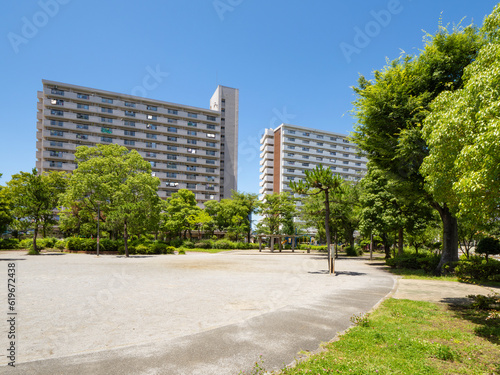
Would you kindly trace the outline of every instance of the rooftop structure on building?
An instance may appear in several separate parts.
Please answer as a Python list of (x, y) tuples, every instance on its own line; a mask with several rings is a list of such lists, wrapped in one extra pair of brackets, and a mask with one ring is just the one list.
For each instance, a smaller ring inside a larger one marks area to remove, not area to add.
[(219, 85), (210, 100), (210, 105), (208, 109), (168, 102), (52, 81), (43, 80), (43, 90), (38, 92), (37, 135), (36, 149), (37, 169), (41, 172), (54, 170), (63, 171), (73, 171), (76, 167), (74, 155), (77, 145), (94, 146), (98, 144), (118, 144), (137, 151), (151, 163), (153, 174), (160, 179), (159, 196), (164, 199), (180, 189), (187, 189), (194, 192), (198, 203), (230, 197), (232, 190), (237, 190), (238, 108), (239, 104), (239, 90)]

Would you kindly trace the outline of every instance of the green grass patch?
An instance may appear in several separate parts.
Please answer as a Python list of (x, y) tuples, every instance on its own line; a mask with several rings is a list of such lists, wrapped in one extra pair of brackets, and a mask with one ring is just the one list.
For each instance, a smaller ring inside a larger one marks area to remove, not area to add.
[(491, 374), (500, 372), (500, 348), (499, 344), (500, 318), (486, 318), (491, 315), (491, 311), (484, 311), (468, 307), (457, 307), (451, 308), (433, 303), (405, 300), (388, 299), (376, 310), (366, 318), (354, 317), (353, 321), (358, 323), (337, 341), (326, 344), (323, 351), (299, 363), (295, 367), (276, 372), (282, 374), (336, 374), (341, 373), (364, 374)]
[(408, 269), (386, 268), (389, 272), (395, 275), (403, 276), (403, 278), (408, 279), (434, 280), (450, 281), (459, 282), (458, 276), (450, 275), (435, 276), (426, 272), (422, 269)]

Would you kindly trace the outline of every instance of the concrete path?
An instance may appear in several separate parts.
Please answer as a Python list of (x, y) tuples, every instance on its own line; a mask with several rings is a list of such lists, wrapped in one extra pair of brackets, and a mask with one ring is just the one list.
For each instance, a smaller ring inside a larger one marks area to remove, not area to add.
[[(7, 263), (15, 262), (17, 270), (18, 335), (16, 343), (16, 369), (0, 366), (0, 373), (18, 374), (237, 374), (243, 370), (249, 372), (261, 354), (266, 369), (277, 369), (292, 362), (300, 351), (316, 351), (321, 342), (329, 341), (351, 325), (350, 319), (353, 315), (367, 312), (394, 289), (395, 278), (377, 267), (370, 266), (365, 261), (344, 259), (337, 261), (335, 277), (327, 275), (324, 255), (296, 253), (261, 253), (252, 251), (217, 254), (189, 253), (184, 256), (138, 256), (129, 258), (72, 254), (30, 257), (19, 253), (0, 252), (0, 272), (7, 278)], [(7, 348), (7, 324), (0, 339), (1, 347)], [(6, 294), (1, 293), (0, 303), (7, 307)], [(6, 357), (0, 357), (1, 364), (7, 364)]]

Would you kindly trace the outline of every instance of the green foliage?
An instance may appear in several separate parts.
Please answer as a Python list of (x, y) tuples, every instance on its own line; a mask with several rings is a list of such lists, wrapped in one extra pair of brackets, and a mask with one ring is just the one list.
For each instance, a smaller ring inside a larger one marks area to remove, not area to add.
[(481, 295), (468, 295), (467, 297), (473, 299), (471, 306), (476, 309), (483, 310), (500, 310), (500, 296), (497, 294), (492, 294), (487, 296)]
[(0, 249), (6, 250), (11, 249), (15, 249), (19, 247), (19, 240), (14, 238), (10, 238), (12, 239), (0, 239)]
[[(8, 193), (8, 189), (0, 185), (0, 234), (2, 234), (13, 221), (12, 210), (12, 203)], [(2, 175), (0, 173), (0, 178)]]
[(491, 281), (496, 282), (500, 281), (500, 261), (493, 259), (486, 261), (483, 257), (477, 256), (471, 256), (468, 258), (462, 258), (455, 269), (455, 273), (460, 280), (465, 282), (484, 281), (482, 282)]
[(281, 234), (285, 224), (289, 222), (290, 215), (294, 216), (296, 211), (294, 200), (287, 192), (282, 192), (278, 194), (269, 194), (265, 195), (263, 201), (259, 202), (257, 212), (262, 218), (257, 226), (257, 232), (264, 234)]
[(318, 251), (322, 251), (326, 252), (328, 249), (329, 248), (325, 245), (314, 245), (304, 244), (300, 244), (299, 247), (300, 250), (305, 250), (309, 249)]
[(46, 248), (55, 248), (56, 242), (58, 241), (57, 238), (51, 237), (47, 237), (40, 240), (40, 243), (41, 241), (43, 247)]
[(233, 249), (235, 248), (234, 243), (233, 243), (230, 241), (222, 239), (223, 240), (219, 240), (215, 241), (214, 246), (214, 248), (219, 249)]
[(495, 255), (500, 254), (500, 242), (499, 240), (492, 237), (486, 237), (482, 239), (481, 239), (478, 244), (475, 250), (476, 253), (486, 255), (487, 260), (489, 255)]
[[(18, 245), (18, 248), (21, 249), (32, 249), (33, 247), (33, 240), (29, 238), (27, 238), (22, 240), (21, 240)], [(41, 243), (40, 244), (41, 246)]]
[(196, 248), (203, 249), (210, 249), (214, 248), (214, 242), (210, 240), (206, 240), (199, 242), (195, 243), (194, 247)]
[(54, 247), (60, 250), (64, 250), (66, 247), (66, 241), (64, 239), (60, 239), (62, 240), (58, 240), (55, 244)]
[(181, 245), (182, 247), (190, 249), (195, 247), (195, 245), (192, 241), (188, 240), (184, 240)]
[(178, 252), (178, 255), (185, 255), (186, 254), (184, 249), (180, 249)]
[(395, 257), (396, 258), (386, 259), (386, 264), (392, 268), (412, 269), (416, 270), (421, 269), (425, 271), (426, 273), (431, 274), (435, 269), (439, 263), (440, 259), (439, 255), (433, 253), (427, 252), (417, 254), (415, 253), (404, 252), (404, 253)]
[(363, 250), (358, 246), (347, 246), (345, 249), (346, 255), (349, 256), (354, 257), (363, 255)]

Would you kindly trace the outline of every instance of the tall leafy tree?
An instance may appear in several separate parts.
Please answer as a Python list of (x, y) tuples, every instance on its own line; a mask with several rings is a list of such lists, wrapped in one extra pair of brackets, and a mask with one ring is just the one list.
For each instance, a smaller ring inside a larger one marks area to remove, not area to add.
[(280, 192), (282, 193), (267, 194), (261, 202), (259, 202), (257, 213), (263, 217), (257, 225), (259, 232), (272, 235), (275, 234), (284, 234), (284, 226), (289, 219), (290, 213), (293, 217), (296, 211), (294, 199), (286, 192)]
[(428, 147), (422, 135), (421, 124), (429, 113), (431, 101), (442, 92), (460, 89), (463, 85), (463, 69), (474, 60), (482, 43), (474, 27), (456, 28), (451, 33), (441, 26), (439, 30), (434, 36), (428, 35), (426, 46), (419, 56), (414, 57), (408, 56), (395, 60), (381, 71), (375, 71), (373, 81), (360, 77), (358, 87), (354, 88), (357, 98), (354, 104), (354, 114), (358, 121), (354, 138), (371, 162), (402, 186), (399, 190), (403, 192), (406, 200), (425, 198), (439, 213), (443, 224), (443, 252), (437, 272), (446, 264), (458, 260), (457, 221), (452, 210), (454, 202), (445, 197), (431, 195), (425, 190), (424, 179), (420, 172), (420, 167), (428, 152)]
[(477, 222), (485, 223), (496, 220), (500, 217), (500, 94), (498, 88), (500, 80), (500, 5), (497, 5), (491, 15), (487, 17), (480, 31), (486, 42), (475, 59), (465, 70), (460, 90), (442, 92), (431, 105), (432, 113), (424, 120), (423, 135), (429, 146), (429, 155), (423, 163), (421, 170), (426, 179), (427, 188), (437, 199), (450, 200), (459, 212), (459, 216), (473, 219)]
[(292, 181), (290, 184), (291, 190), (298, 194), (304, 194), (313, 195), (320, 194), (324, 199), (324, 223), (328, 252), (328, 256), (329, 272), (332, 272), (331, 255), (330, 212), (330, 201), (332, 197), (341, 192), (343, 180), (340, 176), (334, 174), (330, 168), (326, 168), (321, 164), (320, 164), (310, 171), (305, 170), (305, 178), (297, 182)]
[(141, 157), (137, 151), (128, 149), (122, 146), (112, 144), (93, 147), (79, 146), (74, 154), (78, 166), (71, 176), (68, 188), (65, 193), (62, 200), (66, 216), (70, 216), (76, 212), (82, 216), (97, 218), (98, 206), (101, 215), (98, 219), (104, 223), (104, 227), (110, 230), (120, 231), (124, 234), (125, 252), (128, 257), (128, 235), (131, 229), (138, 231), (140, 227), (146, 225), (147, 221), (152, 218), (159, 202), (157, 191), (159, 179), (151, 175), (151, 165)]
[(13, 175), (11, 180), (7, 183), (9, 190), (9, 195), (13, 209), (12, 211), (17, 221), (24, 224), (26, 228), (33, 229), (34, 233), (33, 240), (33, 250), (38, 253), (36, 242), (40, 227), (54, 219), (60, 195), (65, 191), (67, 179), (65, 172), (51, 172), (42, 174), (38, 174), (35, 167), (30, 173), (24, 172)]
[[(6, 230), (8, 225), (13, 221), (11, 210), (11, 201), (8, 195), (8, 189), (0, 185), (0, 235)], [(1, 179), (2, 174), (0, 174)]]
[(233, 189), (231, 198), (240, 206), (246, 209), (244, 217), (244, 222), (247, 229), (247, 242), (250, 242), (252, 229), (252, 225), (251, 220), (252, 216), (256, 211), (258, 207), (258, 202), (259, 202), (257, 194), (234, 191)]
[(174, 193), (165, 201), (162, 215), (163, 229), (180, 238), (182, 233), (184, 232), (184, 237), (187, 238), (187, 232), (193, 228), (193, 224), (189, 218), (193, 216), (197, 216), (201, 210), (201, 208), (197, 206), (195, 195), (192, 191), (185, 189), (180, 189), (179, 191)]

